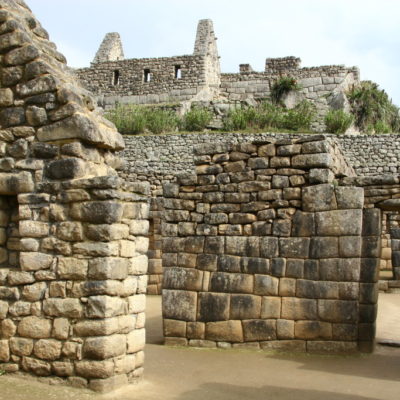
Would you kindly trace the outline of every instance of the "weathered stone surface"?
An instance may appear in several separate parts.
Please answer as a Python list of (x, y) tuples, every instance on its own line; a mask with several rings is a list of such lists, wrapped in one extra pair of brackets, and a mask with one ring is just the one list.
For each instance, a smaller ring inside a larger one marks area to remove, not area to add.
[(37, 339), (45, 338), (49, 338), (51, 335), (52, 324), (51, 320), (37, 317), (35, 316), (27, 316), (29, 317), (24, 317), (21, 321), (18, 326), (18, 334), (23, 337)]
[(211, 274), (210, 290), (215, 292), (238, 293), (253, 293), (253, 286), (254, 278), (252, 275), (244, 274), (237, 274), (220, 272), (216, 272)]
[(316, 234), (322, 236), (341, 236), (360, 235), (362, 228), (362, 209), (357, 210), (338, 210), (322, 212), (318, 212), (315, 214), (316, 222)]
[(20, 263), (22, 270), (27, 271), (36, 271), (50, 268), (54, 258), (50, 255), (44, 253), (34, 252), (20, 252)]
[(79, 318), (83, 317), (83, 309), (82, 305), (78, 299), (66, 298), (68, 299), (54, 298), (50, 298), (43, 301), (43, 310), (45, 314), (51, 316), (56, 317)]
[(90, 359), (101, 360), (119, 356), (126, 353), (126, 335), (112, 335), (110, 336), (104, 336), (88, 338), (85, 341), (83, 347), (83, 356)]
[(317, 318), (317, 301), (312, 299), (306, 299), (288, 298), (284, 297), (282, 300), (282, 309), (281, 316), (283, 319), (296, 320), (312, 320)]
[(74, 257), (69, 258), (61, 257), (58, 259), (57, 270), (58, 276), (62, 279), (77, 280), (81, 280), (86, 279), (87, 275), (88, 267), (88, 261), (83, 259), (73, 258)]
[(0, 192), (5, 195), (15, 195), (21, 193), (25, 193), (34, 191), (34, 185), (31, 173), (25, 171), (18, 173), (0, 173)]
[(193, 292), (188, 292), (176, 290), (163, 290), (163, 316), (166, 318), (182, 320), (187, 321), (196, 321), (196, 313), (197, 293)]
[(123, 207), (121, 203), (110, 201), (95, 201), (87, 203), (74, 204), (71, 211), (72, 212), (72, 216), (81, 221), (99, 224), (109, 224), (113, 223), (120, 222), (123, 212)]
[(89, 318), (100, 318), (111, 317), (125, 314), (127, 309), (127, 305), (125, 301), (121, 299), (116, 297), (106, 296), (92, 296), (88, 298), (88, 303), (86, 307), (85, 315)]
[(199, 293), (199, 304), (197, 320), (204, 322), (227, 320), (229, 319), (230, 303), (230, 297), (228, 294), (210, 293)]
[(243, 325), (244, 337), (245, 341), (255, 341), (272, 340), (276, 339), (276, 320), (265, 320), (255, 319), (253, 320), (249, 320), (243, 321)]
[(328, 211), (336, 209), (337, 205), (334, 187), (332, 184), (322, 184), (320, 185), (310, 186), (302, 189), (303, 197), (303, 210), (309, 212), (324, 211)]
[(0, 340), (0, 362), (8, 362), (10, 358), (10, 353), (9, 344), (8, 340)]
[(145, 345), (146, 338), (145, 335), (145, 329), (135, 329), (135, 330), (129, 333), (127, 337), (127, 353), (136, 353), (143, 350)]
[(91, 378), (95, 378), (104, 379), (113, 375), (114, 371), (114, 362), (111, 360), (104, 360), (102, 361), (79, 361), (75, 363), (76, 373), (80, 376), (91, 379)]
[(41, 300), (44, 298), (47, 288), (47, 286), (45, 282), (36, 282), (36, 283), (24, 287), (22, 291), (22, 298), (28, 301), (32, 302)]
[(31, 372), (38, 376), (49, 376), (51, 373), (51, 364), (47, 362), (28, 357), (23, 357), (22, 362), (22, 368), (26, 371)]
[(34, 343), (32, 339), (21, 338), (17, 337), (14, 337), (10, 339), (10, 349), (12, 353), (13, 354), (19, 356), (27, 356), (31, 355), (32, 351), (33, 351)]
[(97, 280), (114, 279), (125, 279), (128, 275), (129, 264), (129, 260), (125, 258), (105, 257), (107, 258), (96, 258), (89, 260), (88, 275), (89, 278)]
[(229, 319), (234, 320), (238, 320), (254, 318), (260, 318), (261, 302), (261, 297), (257, 296), (249, 295), (232, 295), (230, 303), (230, 312)]
[(198, 270), (190, 268), (177, 268), (171, 267), (164, 270), (163, 281), (163, 287), (167, 289), (178, 289), (192, 291), (197, 291), (201, 290), (203, 281), (203, 273)]
[(59, 358), (61, 354), (62, 342), (52, 339), (40, 339), (35, 343), (33, 352), (35, 356), (41, 359), (48, 360), (55, 360)]
[(242, 325), (240, 321), (222, 321), (220, 322), (210, 322), (206, 323), (206, 328), (205, 335), (206, 339), (211, 340), (221, 341), (236, 342), (243, 342), (243, 334)]
[(358, 306), (357, 302), (353, 301), (327, 300), (318, 300), (318, 314), (321, 319), (325, 321), (333, 322), (346, 323), (353, 323), (357, 322), (358, 316)]

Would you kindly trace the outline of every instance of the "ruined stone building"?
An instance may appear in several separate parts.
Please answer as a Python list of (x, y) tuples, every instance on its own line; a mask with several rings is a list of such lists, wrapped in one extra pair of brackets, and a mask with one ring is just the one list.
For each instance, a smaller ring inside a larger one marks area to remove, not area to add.
[[(42, 27), (23, 0), (0, 0), (0, 369), (12, 373), (38, 376), (45, 380), (106, 392), (140, 378), (143, 372), (145, 337), (145, 296), (162, 292), (165, 343), (199, 347), (277, 349), (328, 353), (373, 352), (377, 306), (379, 270), (383, 263), (394, 279), (381, 284), (382, 288), (400, 286), (400, 221), (399, 138), (394, 135), (367, 137), (291, 134), (226, 134), (123, 137), (97, 112), (92, 95), (80, 86)], [(246, 96), (245, 83), (258, 81), (261, 88), (270, 72), (254, 73), (248, 69), (230, 80), (220, 72), (211, 22), (200, 22), (194, 56), (156, 60), (117, 60), (124, 56), (115, 34), (107, 36), (91, 69), (79, 73), (103, 73), (105, 86), (119, 96), (154, 96), (148, 89), (164, 78), (162, 97), (173, 93), (174, 79), (181, 85), (178, 96), (215, 96), (225, 87), (230, 95)], [(355, 70), (342, 68), (296, 69), (297, 60), (288, 60), (296, 73), (312, 82), (338, 87), (357, 76)], [(142, 93), (116, 93), (129, 79), (135, 80)], [(273, 75), (282, 67), (277, 60), (268, 63)], [(189, 66), (194, 80), (186, 87)], [(125, 74), (134, 67), (138, 74)], [(382, 247), (388, 255), (382, 260)]]
[(275, 58), (267, 58), (264, 72), (255, 72), (248, 63), (240, 65), (240, 73), (221, 73), (216, 39), (212, 20), (199, 20), (193, 54), (174, 57), (135, 59), (124, 59), (121, 41), (119, 33), (108, 33), (100, 47), (90, 67), (77, 70), (76, 74), (86, 88), (96, 95), (100, 106), (105, 108), (112, 107), (117, 103), (142, 104), (183, 103), (187, 109), (194, 102), (212, 103), (217, 112), (226, 109), (226, 104), (246, 103), (253, 104), (258, 101), (269, 98), (272, 85), (283, 75), (294, 77), (301, 89), (295, 96), (285, 99), (287, 106), (291, 107), (303, 100), (308, 100), (315, 104), (319, 116), (313, 126), (314, 130), (323, 130), (322, 118), (330, 108), (346, 108), (346, 100), (344, 93), (352, 84), (359, 81), (359, 70), (355, 67), (345, 67), (341, 65), (306, 68), (300, 68), (301, 60), (295, 57)]

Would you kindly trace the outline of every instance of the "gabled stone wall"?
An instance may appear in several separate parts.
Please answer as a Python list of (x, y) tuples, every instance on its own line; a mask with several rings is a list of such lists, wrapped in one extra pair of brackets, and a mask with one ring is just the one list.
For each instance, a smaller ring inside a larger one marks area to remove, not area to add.
[(100, 391), (111, 389), (140, 377), (143, 369), (145, 291), (147, 284), (148, 185), (123, 182), (116, 173), (122, 162), (114, 152), (124, 149), (124, 141), (113, 125), (96, 113), (92, 97), (81, 87), (70, 73), (62, 56), (24, 2), (20, 0), (0, 0), (0, 7), (0, 226), (0, 370), (32, 374), (55, 383), (67, 383)]
[(332, 141), (309, 137), (297, 140), (243, 144), (204, 145), (195, 149), (196, 174), (181, 178), (178, 183), (164, 185), (163, 258), (163, 302), (164, 332), (167, 344), (213, 347), (239, 347), (332, 352), (369, 351), (373, 348), (374, 326), (376, 310), (377, 277), (381, 227), (379, 210), (364, 210), (364, 193), (362, 188), (336, 186), (332, 183), (336, 177), (354, 174)]

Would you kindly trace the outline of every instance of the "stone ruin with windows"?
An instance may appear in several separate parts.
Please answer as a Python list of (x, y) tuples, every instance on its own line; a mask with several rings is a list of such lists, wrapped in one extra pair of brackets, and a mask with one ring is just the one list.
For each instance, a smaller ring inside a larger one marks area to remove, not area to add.
[[(390, 269), (394, 279), (381, 284), (382, 289), (400, 287), (400, 197), (399, 160), (400, 142), (396, 136), (334, 138), (328, 135), (182, 135), (126, 137), (127, 148), (119, 132), (97, 112), (91, 95), (78, 83), (47, 34), (22, 0), (0, 0), (0, 369), (12, 373), (34, 375), (45, 379), (104, 392), (136, 380), (143, 374), (145, 335), (145, 294), (162, 292), (165, 343), (170, 344), (223, 348), (238, 347), (336, 353), (373, 351), (380, 265)], [(194, 55), (208, 72), (217, 68), (214, 42), (203, 42), (202, 37), (209, 34), (212, 25), (201, 22), (196, 47), (200, 54)], [(115, 45), (116, 35), (110, 35), (95, 58), (102, 61), (109, 53), (122, 58), (122, 48)], [(124, 72), (113, 66), (137, 61), (111, 61), (111, 83), (123, 84)], [(269, 62), (269, 68), (278, 69), (297, 66), (297, 59)], [(181, 65), (181, 80), (185, 79), (184, 58), (180, 64), (172, 62), (166, 73), (179, 74), (175, 66)], [(148, 68), (151, 85), (154, 68), (138, 63), (140, 75)]]
[(254, 72), (249, 64), (240, 64), (240, 73), (221, 73), (216, 39), (212, 20), (199, 20), (193, 54), (174, 57), (135, 59), (124, 59), (121, 40), (118, 33), (108, 33), (100, 47), (90, 67), (76, 70), (76, 75), (87, 89), (94, 93), (100, 105), (105, 108), (114, 107), (116, 103), (123, 104), (180, 104), (183, 112), (195, 104), (208, 107), (215, 115), (212, 126), (221, 127), (221, 116), (226, 114), (228, 110), (241, 104), (253, 105), (271, 97), (271, 88), (276, 81), (283, 76), (293, 77), (301, 89), (297, 92), (290, 93), (283, 100), (287, 107), (292, 108), (303, 100), (308, 100), (316, 106), (317, 115), (312, 125), (314, 131), (324, 131), (324, 117), (329, 109), (349, 109), (345, 93), (352, 84), (359, 82), (359, 70), (355, 67), (346, 67), (342, 65), (300, 68), (301, 60), (295, 57), (267, 58), (264, 72)]

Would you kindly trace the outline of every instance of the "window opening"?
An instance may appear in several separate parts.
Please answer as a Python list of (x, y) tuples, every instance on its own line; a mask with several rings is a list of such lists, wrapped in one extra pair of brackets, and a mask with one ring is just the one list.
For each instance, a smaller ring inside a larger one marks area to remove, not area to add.
[(151, 81), (152, 76), (151, 75), (150, 69), (145, 69), (144, 72), (144, 82), (146, 82), (146, 83)]
[(113, 75), (113, 85), (115, 86), (119, 85), (120, 73), (120, 71), (118, 70), (114, 70)]
[(175, 79), (180, 79), (182, 78), (181, 73), (182, 73), (180, 65), (176, 65), (175, 68)]

